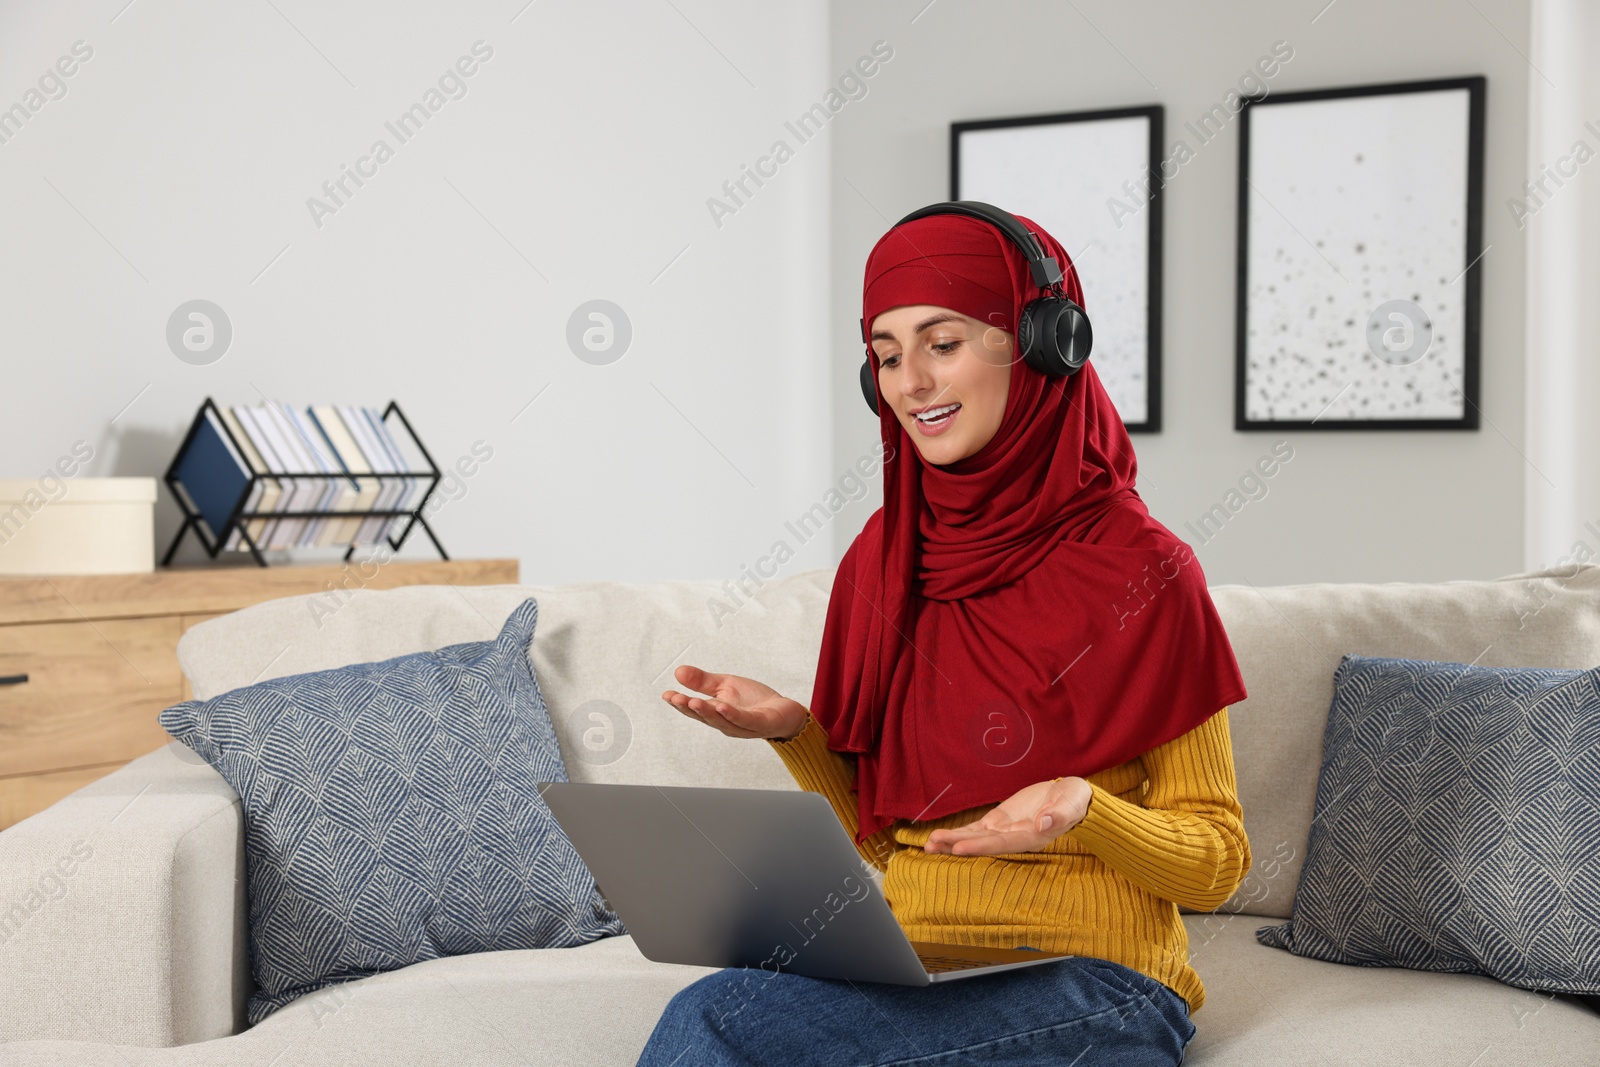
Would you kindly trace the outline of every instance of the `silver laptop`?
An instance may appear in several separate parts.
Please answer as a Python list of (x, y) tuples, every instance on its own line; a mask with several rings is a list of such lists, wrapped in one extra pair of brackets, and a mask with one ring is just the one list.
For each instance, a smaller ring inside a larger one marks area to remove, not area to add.
[(826, 798), (810, 791), (569, 783), (538, 783), (542, 796), (644, 956), (652, 961), (713, 967), (756, 967), (818, 977), (918, 986), (1051, 962), (1068, 956), (1022, 948), (998, 949), (909, 941)]

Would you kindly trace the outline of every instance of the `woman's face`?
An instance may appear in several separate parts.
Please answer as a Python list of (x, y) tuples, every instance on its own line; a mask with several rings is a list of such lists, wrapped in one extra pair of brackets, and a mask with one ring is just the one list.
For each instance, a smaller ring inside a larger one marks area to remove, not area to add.
[[(878, 315), (869, 326), (880, 390), (927, 463), (945, 465), (975, 454), (990, 441), (1002, 423), (1009, 386), (1014, 339), (1012, 334), (950, 309), (927, 305), (895, 307)], [(919, 412), (940, 416), (931, 421), (917, 416)]]

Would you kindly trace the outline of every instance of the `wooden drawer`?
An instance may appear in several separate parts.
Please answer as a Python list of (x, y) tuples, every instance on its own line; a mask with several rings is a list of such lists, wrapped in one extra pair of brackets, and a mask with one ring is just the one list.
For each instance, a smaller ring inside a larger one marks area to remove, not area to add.
[(0, 677), (27, 674), (25, 685), (0, 685), (0, 830), (171, 739), (156, 722), (160, 710), (192, 696), (176, 662), (176, 643), (183, 632), (200, 621), (274, 598), (340, 588), (389, 588), (418, 584), (487, 585), (519, 582), (519, 565), (515, 559), (389, 562), (373, 575), (357, 564), (256, 567), (245, 560), (167, 568), (151, 573), (116, 575), (58, 575), (0, 579)]
[(28, 682), (0, 687), (0, 780), (10, 776), (122, 762), (150, 751), (171, 740), (155, 719), (161, 710), (181, 700), (182, 684), (174, 649), (183, 626), (178, 616), (4, 626), (0, 626), (0, 676), (27, 674)]

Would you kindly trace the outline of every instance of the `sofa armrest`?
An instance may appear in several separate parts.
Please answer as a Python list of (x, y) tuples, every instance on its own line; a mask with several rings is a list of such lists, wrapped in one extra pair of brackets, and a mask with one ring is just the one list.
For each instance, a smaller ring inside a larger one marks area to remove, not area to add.
[(0, 1005), (0, 1041), (53, 1038), (165, 1047), (230, 1035), (244, 1029), (244, 1004), (252, 989), (247, 935), (242, 812), (238, 797), (219, 775), (185, 747), (174, 742), (142, 757), (0, 833)]

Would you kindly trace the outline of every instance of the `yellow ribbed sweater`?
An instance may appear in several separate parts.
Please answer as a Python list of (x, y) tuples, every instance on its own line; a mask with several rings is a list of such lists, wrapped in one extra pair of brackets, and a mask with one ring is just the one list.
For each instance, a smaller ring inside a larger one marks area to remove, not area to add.
[[(923, 847), (935, 828), (953, 828), (980, 818), (993, 803), (925, 821), (898, 820), (856, 845), (862, 857), (884, 873), (883, 893), (909, 940), (1008, 948), (1021, 945), (1115, 961), (1168, 985), (1197, 1012), (1205, 999), (1204, 987), (1188, 960), (1188, 939), (1177, 905), (1209, 911), (1223, 904), (1243, 880), (1252, 860), (1238, 802), (1226, 706), (1200, 726), (1125, 763), (1086, 777), (1093, 795), (1084, 819), (1040, 851), (970, 856), (925, 852)], [(854, 785), (855, 755), (829, 750), (824, 727), (808, 714), (804, 728), (789, 741), (768, 739), (801, 788), (826, 796), (853, 841), (859, 825)]]

